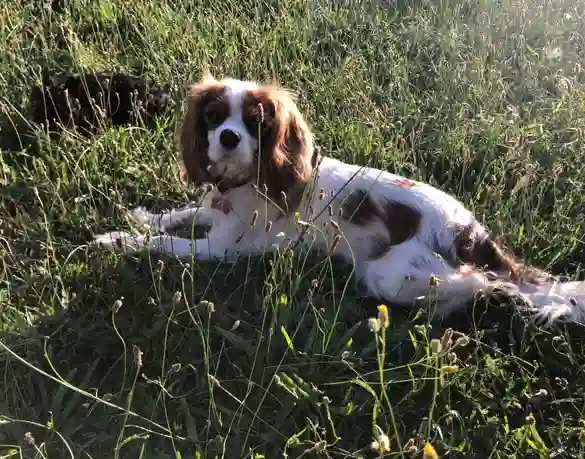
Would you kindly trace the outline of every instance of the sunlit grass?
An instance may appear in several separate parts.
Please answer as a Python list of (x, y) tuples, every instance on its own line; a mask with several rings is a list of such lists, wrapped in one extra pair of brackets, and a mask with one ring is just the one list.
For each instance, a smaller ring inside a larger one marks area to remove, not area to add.
[(180, 262), (141, 255), (122, 257), (88, 248), (93, 234), (127, 227), (126, 210), (138, 204), (157, 209), (181, 205), (194, 197), (179, 181), (175, 131), (182, 107), (151, 129), (141, 126), (109, 128), (88, 139), (73, 130), (51, 139), (29, 123), (26, 109), (31, 88), (45, 71), (120, 70), (174, 85), (181, 93), (205, 71), (247, 79), (277, 80), (295, 92), (325, 154), (406, 174), (454, 193), (520, 256), (565, 276), (581, 275), (583, 228), (585, 97), (583, 6), (581, 2), (483, 1), (377, 1), (279, 0), (249, 3), (232, 0), (190, 2), (61, 0), (62, 11), (51, 10), (50, 3), (7, 0), (0, 7), (0, 321), (1, 337), (0, 456), (50, 458), (337, 457), (581, 457), (584, 453), (583, 333), (579, 327), (548, 332), (532, 329), (506, 305), (484, 307), (441, 324), (429, 320), (426, 311), (409, 313), (362, 298), (351, 277), (352, 270), (322, 255), (287, 251), (274, 256), (232, 264)]

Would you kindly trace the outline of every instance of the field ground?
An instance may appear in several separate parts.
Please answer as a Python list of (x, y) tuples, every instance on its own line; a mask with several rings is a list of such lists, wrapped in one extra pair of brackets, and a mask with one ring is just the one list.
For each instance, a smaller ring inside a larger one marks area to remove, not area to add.
[[(123, 257), (87, 248), (93, 234), (126, 226), (125, 209), (138, 205), (160, 208), (183, 204), (190, 196), (179, 181), (174, 133), (182, 108), (160, 121), (158, 128), (107, 128), (87, 139), (72, 130), (52, 140), (26, 121), (29, 92), (45, 70), (122, 70), (174, 84), (180, 94), (208, 68), (216, 75), (265, 80), (274, 77), (295, 92), (325, 154), (382, 167), (430, 182), (457, 195), (520, 256), (560, 274), (580, 277), (583, 249), (585, 173), (585, 6), (582, 1), (482, 0), (284, 0), (246, 1), (78, 0), (52, 2), (5, 0), (0, 7), (0, 90), (2, 157), (0, 164), (0, 377), (0, 453), (1, 457), (74, 458), (244, 458), (377, 457), (369, 447), (380, 431), (388, 436), (391, 450), (385, 457), (422, 457), (423, 446), (430, 441), (442, 458), (585, 458), (584, 332), (579, 326), (543, 332), (529, 325), (507, 305), (480, 306), (442, 324), (391, 307), (391, 324), (383, 336), (368, 330), (368, 318), (377, 315), (376, 305), (361, 297), (349, 278), (350, 270), (325, 260), (284, 255), (272, 261), (251, 259), (238, 264), (197, 263), (189, 266), (142, 256)], [(444, 333), (450, 327), (470, 338), (466, 346), (450, 344)], [(433, 337), (444, 337), (443, 350), (430, 349)], [(308, 294), (314, 278), (323, 280), (321, 290)]]

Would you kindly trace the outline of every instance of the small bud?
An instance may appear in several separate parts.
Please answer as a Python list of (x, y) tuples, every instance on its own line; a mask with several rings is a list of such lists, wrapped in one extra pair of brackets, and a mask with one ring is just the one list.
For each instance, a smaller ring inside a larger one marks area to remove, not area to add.
[(380, 322), (378, 318), (369, 318), (368, 322), (368, 326), (369, 330), (375, 333), (379, 332), (381, 327), (381, 326)]
[(429, 285), (432, 287), (438, 287), (440, 282), (440, 281), (439, 277), (433, 274), (432, 273), (429, 279)]
[(27, 432), (24, 434), (24, 438), (26, 442), (30, 445), (35, 445), (35, 440), (31, 432)]
[(258, 212), (256, 209), (254, 212), (250, 223), (250, 227), (255, 227), (258, 217)]
[(334, 237), (331, 248), (331, 252), (335, 252), (335, 251), (337, 248), (341, 239), (341, 234), (337, 233)]
[(445, 351), (449, 350), (452, 344), (453, 329), (449, 328), (447, 329), (446, 329), (441, 339), (441, 343), (442, 347)]
[(143, 364), (143, 352), (135, 345), (133, 345), (133, 349), (134, 361), (135, 365), (139, 368), (141, 368)]
[(326, 450), (327, 442), (325, 441), (320, 441), (315, 445), (314, 449), (316, 453), (321, 453)]
[(272, 221), (268, 221), (265, 227), (265, 232), (267, 233), (271, 231), (272, 225)]
[(201, 314), (205, 314), (209, 315), (213, 313), (215, 311), (215, 307), (214, 303), (206, 300), (201, 300), (195, 307), (197, 311)]
[(115, 301), (112, 306), (111, 309), (114, 314), (116, 314), (122, 306), (123, 302), (122, 303), (123, 296), (122, 298)]
[(268, 284), (266, 287), (266, 296), (269, 297), (272, 295), (273, 291), (274, 288), (272, 284)]
[(391, 450), (390, 445), (390, 441), (387, 435), (383, 434), (380, 434), (377, 439), (371, 443), (371, 447), (374, 451), (381, 452), (390, 452)]
[(264, 121), (264, 107), (260, 102), (258, 105), (259, 114), (259, 118), (258, 120), (259, 124), (263, 123)]
[(437, 339), (432, 339), (430, 343), (432, 354), (439, 354), (442, 350), (441, 341)]
[(464, 347), (468, 345), (470, 341), (470, 338), (466, 335), (461, 335), (455, 342), (455, 347)]
[(325, 196), (325, 192), (323, 188), (320, 189), (318, 200), (323, 200)]
[(178, 291), (176, 291), (173, 296), (172, 300), (172, 304), (175, 306), (179, 304), (181, 302), (182, 298), (182, 292)]
[(403, 450), (406, 455), (411, 456), (417, 453), (418, 449), (416, 446), (414, 438), (410, 438), (404, 446)]

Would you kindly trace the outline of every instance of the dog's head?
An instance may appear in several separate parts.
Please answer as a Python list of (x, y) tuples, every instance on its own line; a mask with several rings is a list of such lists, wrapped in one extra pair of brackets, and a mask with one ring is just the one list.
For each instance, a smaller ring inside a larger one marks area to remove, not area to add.
[(281, 203), (281, 196), (304, 186), (309, 179), (314, 165), (312, 134), (289, 92), (276, 85), (263, 85), (252, 82), (232, 79), (217, 80), (207, 75), (201, 82), (192, 86), (187, 103), (187, 109), (180, 132), (180, 142), (184, 179), (197, 186), (207, 183), (215, 184), (222, 193), (246, 184), (253, 183), (271, 199)]

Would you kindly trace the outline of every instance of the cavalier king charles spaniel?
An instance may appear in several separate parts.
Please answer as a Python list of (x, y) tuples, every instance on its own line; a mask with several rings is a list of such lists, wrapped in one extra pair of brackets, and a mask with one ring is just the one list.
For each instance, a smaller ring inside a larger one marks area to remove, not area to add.
[[(207, 185), (211, 193), (202, 205), (173, 210), (157, 215), (139, 207), (131, 211), (129, 216), (156, 234), (134, 234), (118, 231), (98, 235), (95, 241), (112, 249), (135, 250), (146, 249), (176, 257), (185, 261), (233, 258), (291, 248), (320, 249), (354, 264), (357, 278), (366, 287), (368, 295), (399, 305), (409, 306), (419, 300), (430, 300), (436, 303), (435, 315), (444, 317), (472, 302), (477, 295), (500, 291), (517, 298), (539, 324), (547, 326), (557, 321), (580, 322), (585, 318), (585, 282), (564, 282), (534, 267), (527, 267), (497, 244), (483, 225), (456, 198), (429, 185), (381, 170), (347, 163), (320, 155), (314, 145), (311, 131), (290, 93), (282, 87), (232, 79), (217, 80), (209, 76), (192, 86), (180, 134), (182, 172), (186, 181), (197, 186)], [(173, 235), (167, 232), (187, 222), (211, 227), (205, 237), (190, 239)]]

